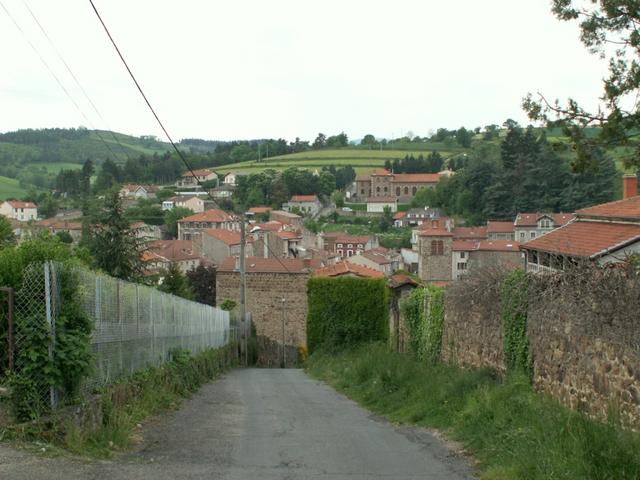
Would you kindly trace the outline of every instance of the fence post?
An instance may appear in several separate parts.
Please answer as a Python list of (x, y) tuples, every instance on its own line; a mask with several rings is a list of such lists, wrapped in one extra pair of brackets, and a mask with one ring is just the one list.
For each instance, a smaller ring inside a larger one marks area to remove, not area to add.
[[(51, 278), (50, 279), (51, 271), (51, 266), (49, 262), (45, 262), (44, 267), (45, 293), (46, 319), (50, 335), (48, 345), (48, 354), (49, 360), (53, 365), (54, 358), (55, 326), (52, 311), (52, 301)], [(50, 403), (52, 409), (56, 407), (55, 390), (54, 385), (50, 385), (49, 389)]]

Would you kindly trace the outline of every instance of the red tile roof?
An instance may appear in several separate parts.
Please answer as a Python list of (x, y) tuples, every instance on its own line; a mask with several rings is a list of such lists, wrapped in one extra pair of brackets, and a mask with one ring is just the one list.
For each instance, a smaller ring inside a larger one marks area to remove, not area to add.
[(293, 202), (317, 202), (319, 201), (317, 196), (315, 195), (293, 195), (290, 201)]
[(447, 229), (439, 226), (435, 227), (428, 225), (425, 228), (425, 224), (422, 225), (423, 228), (417, 229), (417, 235), (422, 236), (432, 236), (453, 237), (453, 233)]
[(186, 222), (214, 222), (216, 223), (232, 221), (232, 217), (228, 214), (222, 210), (216, 209), (212, 209), (183, 218), (178, 221), (179, 223)]
[(276, 232), (276, 236), (283, 239), (291, 239), (302, 238), (302, 235), (298, 233), (290, 231), (280, 231)]
[(586, 221), (577, 221), (545, 234), (522, 245), (523, 249), (541, 251), (577, 257), (594, 258), (616, 250), (636, 241), (640, 241), (640, 224), (628, 224)]
[(365, 245), (369, 242), (370, 238), (369, 236), (362, 236), (350, 235), (336, 232), (336, 236), (329, 236), (335, 238), (335, 243), (358, 244), (365, 244)]
[(146, 251), (150, 255), (154, 254), (167, 260), (170, 262), (174, 262), (186, 260), (193, 260), (201, 258), (193, 252), (193, 245), (191, 240), (157, 240), (149, 243)]
[(27, 202), (11, 200), (8, 200), (7, 203), (8, 203), (14, 208), (37, 208), (36, 204), (32, 202)]
[(269, 213), (272, 209), (271, 207), (267, 207), (260, 206), (256, 207), (253, 207), (249, 208), (248, 212), (256, 214), (260, 214)]
[(575, 214), (567, 213), (519, 213), (516, 218), (515, 222), (515, 226), (522, 227), (536, 226), (541, 217), (547, 217), (551, 218), (557, 228), (558, 227), (564, 225), (575, 218)]
[(316, 270), (315, 275), (317, 277), (333, 277), (345, 275), (353, 275), (365, 278), (383, 278), (384, 274), (383, 273), (361, 265), (351, 263), (347, 261), (343, 261), (336, 264), (327, 266)]
[(487, 227), (457, 227), (452, 230), (453, 238), (460, 239), (487, 239)]
[(250, 226), (250, 231), (252, 231), (256, 228), (260, 230), (271, 231), (279, 231), (286, 225), (281, 222), (272, 220), (267, 222), (255, 224)]
[(398, 174), (394, 174), (393, 183), (438, 183), (440, 179), (440, 174), (424, 173), (400, 173)]
[(362, 253), (361, 252), (361, 256), (366, 258), (371, 261), (380, 265), (386, 265), (392, 263), (392, 261), (386, 257), (384, 253), (378, 251), (370, 250)]
[(241, 241), (241, 237), (240, 232), (221, 229), (208, 229), (203, 232), (209, 237), (214, 238), (221, 241), (229, 246), (239, 245)]
[[(311, 270), (316, 269), (321, 267), (321, 262), (317, 259), (283, 259), (269, 258), (247, 257), (245, 260), (245, 268), (247, 273), (305, 273)], [(236, 271), (236, 259), (232, 257), (226, 257), (217, 270), (221, 272), (232, 272)]]
[(614, 218), (625, 219), (640, 220), (640, 196), (635, 196), (626, 199), (602, 204), (587, 208), (582, 209), (575, 212), (581, 217), (591, 217)]
[(403, 218), (407, 215), (407, 212), (398, 212), (394, 214), (393, 217), (394, 220), (399, 220)]
[(491, 251), (514, 252), (519, 252), (521, 243), (515, 241), (509, 240), (484, 240), (477, 243), (475, 250), (480, 251)]
[(375, 169), (371, 174), (371, 176), (391, 176), (392, 174), (389, 170), (383, 169)]
[(397, 273), (392, 275), (389, 279), (389, 284), (391, 288), (398, 288), (402, 286), (407, 285), (417, 286), (420, 284), (411, 278), (411, 277), (404, 273)]
[(469, 240), (453, 240), (452, 245), (452, 250), (455, 251), (470, 251), (474, 250), (477, 244), (477, 242)]
[(487, 233), (514, 233), (514, 223), (509, 221), (487, 221)]

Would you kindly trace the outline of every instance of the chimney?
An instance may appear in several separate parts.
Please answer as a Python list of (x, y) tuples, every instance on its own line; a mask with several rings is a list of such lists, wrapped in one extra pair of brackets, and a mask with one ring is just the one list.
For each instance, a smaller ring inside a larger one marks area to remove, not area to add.
[(625, 174), (623, 177), (623, 199), (627, 199), (634, 196), (638, 196), (638, 179), (637, 174)]

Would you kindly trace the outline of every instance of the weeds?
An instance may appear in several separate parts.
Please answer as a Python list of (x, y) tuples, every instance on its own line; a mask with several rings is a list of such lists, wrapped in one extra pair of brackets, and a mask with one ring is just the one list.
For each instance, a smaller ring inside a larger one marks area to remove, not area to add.
[(306, 366), (310, 374), (327, 382), (373, 411), (396, 422), (441, 429), (454, 439), (463, 443), (468, 452), (477, 458), (482, 478), (494, 480), (513, 479), (586, 479), (619, 480), (640, 478), (640, 435), (622, 429), (614, 422), (602, 424), (562, 406), (554, 400), (533, 391), (525, 376), (514, 375), (501, 383), (491, 370), (464, 370), (451, 365), (430, 365), (419, 362), (410, 356), (393, 353), (383, 344), (369, 344), (333, 356), (319, 352), (311, 356)]

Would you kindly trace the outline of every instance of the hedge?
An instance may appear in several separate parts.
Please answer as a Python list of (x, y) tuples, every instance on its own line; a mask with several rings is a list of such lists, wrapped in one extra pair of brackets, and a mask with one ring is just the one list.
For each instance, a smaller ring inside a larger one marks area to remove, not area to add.
[(308, 283), (308, 305), (307, 338), (309, 354), (321, 348), (335, 350), (365, 342), (378, 341), (386, 341), (388, 337), (389, 293), (384, 279), (364, 279), (352, 277), (344, 278), (311, 278)]

